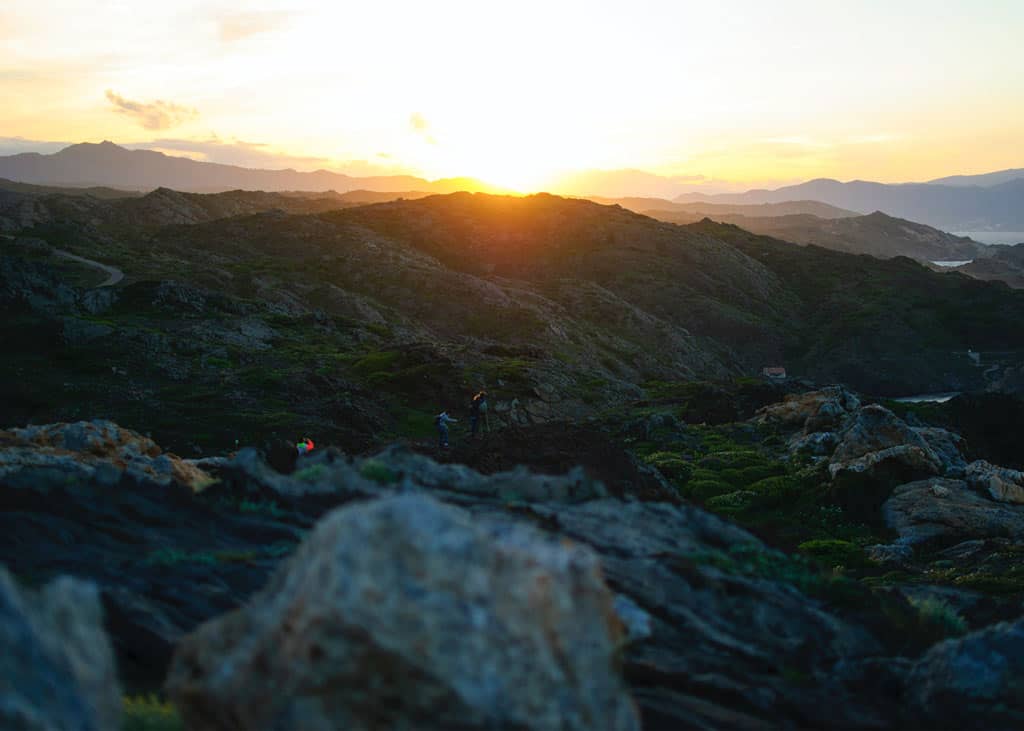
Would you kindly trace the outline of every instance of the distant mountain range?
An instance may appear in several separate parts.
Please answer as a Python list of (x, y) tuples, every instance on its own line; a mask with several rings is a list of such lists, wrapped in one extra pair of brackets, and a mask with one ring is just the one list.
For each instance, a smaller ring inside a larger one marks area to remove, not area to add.
[(356, 177), (324, 170), (302, 172), (291, 169), (279, 170), (252, 169), (169, 156), (156, 151), (127, 149), (107, 141), (98, 144), (86, 143), (72, 145), (54, 154), (24, 153), (0, 158), (0, 177), (24, 183), (51, 186), (99, 186), (144, 191), (164, 187), (187, 192), (221, 192), (240, 189), (270, 191), (347, 191), (359, 189), (385, 192), (414, 190), (435, 193), (444, 193), (464, 190), (498, 192), (495, 188), (470, 178), (453, 178), (431, 181), (409, 175)]
[[(738, 194), (703, 195), (694, 193), (681, 195), (674, 200), (679, 203), (705, 202), (720, 204), (759, 204), (803, 200), (821, 201), (830, 205), (863, 213), (878, 211), (897, 217), (924, 223), (948, 231), (970, 231), (993, 230), (1024, 231), (1024, 171), (1003, 171), (981, 176), (958, 176), (945, 184), (927, 183), (888, 184), (862, 181), (842, 182), (830, 179), (819, 179), (774, 190), (753, 190)], [(1003, 180), (1007, 175), (1018, 172), (1022, 176)]]
[[(642, 171), (595, 171), (572, 178), (585, 197), (604, 203), (616, 202), (628, 209), (683, 212), (688, 204), (701, 203), (693, 213), (765, 216), (808, 214), (824, 218), (836, 218), (877, 211), (950, 231), (1024, 231), (1024, 169), (1010, 169), (986, 174), (949, 176), (926, 183), (888, 184), (863, 181), (842, 182), (830, 179), (818, 179), (773, 190), (752, 190), (742, 193), (684, 193), (673, 200), (651, 197), (611, 198), (606, 191), (628, 190), (635, 196), (651, 196), (671, 184), (675, 187), (696, 182), (687, 178), (667, 178)], [(146, 192), (162, 187), (187, 192), (223, 192), (232, 190), (338, 192), (359, 190), (393, 194), (402, 192), (445, 193), (459, 191), (506, 192), (471, 178), (451, 178), (432, 181), (409, 175), (355, 177), (325, 170), (311, 171), (251, 169), (230, 165), (198, 161), (147, 150), (129, 150), (110, 142), (74, 144), (53, 154), (23, 153), (0, 158), (0, 178), (36, 186), (94, 187), (93, 197), (118, 197), (121, 190)], [(776, 206), (797, 203), (797, 208), (739, 211), (734, 206)]]
[(997, 185), (1019, 179), (1024, 178), (1024, 168), (1010, 169), (984, 174), (974, 175), (955, 175), (928, 181), (929, 184), (953, 186), (979, 186), (984, 187)]

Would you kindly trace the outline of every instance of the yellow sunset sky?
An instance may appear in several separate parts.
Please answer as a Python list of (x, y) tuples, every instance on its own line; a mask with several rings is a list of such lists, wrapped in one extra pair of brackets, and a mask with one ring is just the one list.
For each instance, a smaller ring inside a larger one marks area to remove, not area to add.
[(72, 142), (108, 140), (200, 159), (259, 167), (328, 168), (355, 175), (409, 173), (432, 178), (467, 175), (520, 190), (565, 188), (569, 171), (635, 169), (670, 177), (701, 190), (771, 186), (818, 177), (901, 182), (1024, 166), (1024, 4), (1021, 0), (812, 2), (745, 0), (714, 2), (306, 2), (102, 2), (5, 0), (0, 7), (0, 155), (32, 150), (50, 152)]

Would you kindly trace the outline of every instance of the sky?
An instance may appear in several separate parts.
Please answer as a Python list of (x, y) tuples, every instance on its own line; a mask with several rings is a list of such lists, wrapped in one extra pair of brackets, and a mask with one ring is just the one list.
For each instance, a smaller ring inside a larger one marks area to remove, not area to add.
[(200, 159), (256, 167), (336, 170), (355, 175), (410, 173), (432, 179), (466, 175), (514, 189), (616, 194), (611, 190), (564, 190), (580, 186), (617, 185), (622, 176), (584, 172), (630, 170), (625, 178), (708, 192), (774, 186), (819, 177), (905, 182), (1024, 166), (1024, 0), (866, 0), (835, 2), (831, 0), (571, 1), (411, 2), (144, 0), (3, 0), (0, 11), (0, 153), (55, 150), (68, 143), (106, 140)]

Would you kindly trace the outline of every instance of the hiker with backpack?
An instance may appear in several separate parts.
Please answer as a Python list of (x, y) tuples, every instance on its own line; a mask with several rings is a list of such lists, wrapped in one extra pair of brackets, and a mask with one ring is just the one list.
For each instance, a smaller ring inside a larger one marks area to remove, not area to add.
[(471, 436), (476, 437), (480, 421), (483, 420), (484, 428), (487, 433), (490, 433), (489, 422), (487, 414), (488, 410), (486, 391), (481, 390), (472, 398), (470, 411), (471, 417), (470, 427), (471, 429)]
[(438, 428), (439, 448), (444, 449), (449, 448), (449, 436), (448, 423), (457, 423), (457, 420), (449, 416), (446, 411), (443, 411), (435, 417), (435, 424)]

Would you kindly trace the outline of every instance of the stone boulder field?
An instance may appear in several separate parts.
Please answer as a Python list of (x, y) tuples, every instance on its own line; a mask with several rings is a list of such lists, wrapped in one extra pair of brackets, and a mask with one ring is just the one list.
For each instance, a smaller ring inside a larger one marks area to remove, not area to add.
[[(1017, 728), (1024, 722), (1024, 697), (1019, 686), (1024, 609), (1022, 474), (977, 458), (959, 434), (922, 424), (840, 387), (792, 393), (759, 409), (738, 400), (733, 421), (688, 423), (680, 416), (696, 408), (688, 386), (641, 407), (576, 426), (551, 424), (509, 432), (507, 456), (501, 432), (456, 449), (473, 466), (437, 460), (413, 443), (351, 457), (330, 446), (270, 466), (274, 450), (249, 448), (219, 457), (184, 459), (109, 421), (56, 424), (0, 431), (0, 559), (13, 577), (0, 580), (5, 693), (0, 718), (27, 728), (108, 728), (158, 719), (175, 728), (650, 728)], [(565, 471), (554, 456), (559, 441), (582, 462)], [(532, 438), (539, 471), (505, 464), (523, 457)]]

